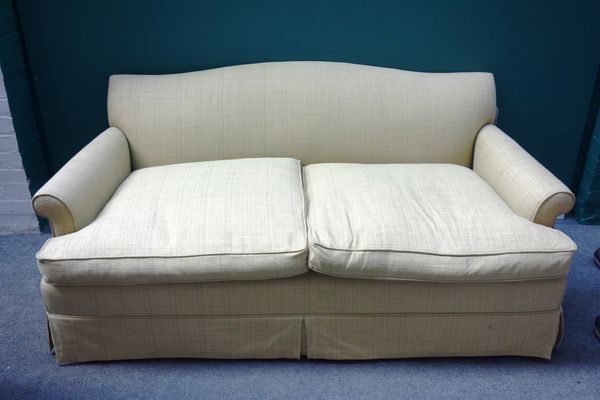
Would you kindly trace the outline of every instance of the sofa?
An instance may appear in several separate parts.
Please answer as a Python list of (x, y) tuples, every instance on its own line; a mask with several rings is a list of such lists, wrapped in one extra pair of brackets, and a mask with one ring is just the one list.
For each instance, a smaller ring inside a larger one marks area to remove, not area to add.
[(568, 188), (494, 124), (497, 110), (494, 79), (491, 73), (424, 73), (344, 63), (320, 62), (272, 62), (168, 75), (111, 75), (108, 90), (109, 127), (74, 156), (32, 198), (34, 210), (49, 221), (53, 235), (36, 255), (41, 277), (41, 290), (47, 312), (49, 343), (59, 363), (148, 358), (300, 358), (340, 360), (445, 356), (523, 356), (549, 359), (562, 334), (561, 304), (575, 243), (553, 226), (557, 216), (570, 212), (575, 199)]

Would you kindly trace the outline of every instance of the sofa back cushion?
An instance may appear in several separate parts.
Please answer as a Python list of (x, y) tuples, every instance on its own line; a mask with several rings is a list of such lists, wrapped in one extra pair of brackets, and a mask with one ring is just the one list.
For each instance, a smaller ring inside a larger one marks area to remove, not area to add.
[(129, 141), (133, 169), (183, 162), (254, 157), (289, 157), (299, 159), (305, 164), (325, 162), (382, 163), (449, 163), (471, 166), (475, 137), (482, 126), (494, 121), (496, 108), (494, 79), (490, 73), (422, 73), (343, 63), (319, 62), (274, 62), (226, 67), (204, 71), (167, 75), (113, 75), (110, 80), (108, 100), (109, 125), (121, 128)]

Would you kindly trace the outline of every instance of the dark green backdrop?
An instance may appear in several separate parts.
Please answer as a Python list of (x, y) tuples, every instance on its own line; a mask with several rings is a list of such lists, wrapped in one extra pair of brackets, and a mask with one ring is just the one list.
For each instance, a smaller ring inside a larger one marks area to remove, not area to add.
[(56, 170), (76, 152), (107, 126), (106, 103), (107, 79), (113, 73), (174, 73), (236, 64), (280, 60), (319, 60), (342, 61), (424, 71), (490, 71), (495, 74), (498, 94), (499, 125), (563, 180), (571, 184), (600, 56), (600, 1), (495, 1), (473, 0), (357, 1), (243, 1), (135, 1), (129, 0), (61, 1), (16, 0), (16, 5), (22, 28), (26, 52), (31, 64), (35, 92), (38, 96), (41, 124), (47, 143), (50, 168)]

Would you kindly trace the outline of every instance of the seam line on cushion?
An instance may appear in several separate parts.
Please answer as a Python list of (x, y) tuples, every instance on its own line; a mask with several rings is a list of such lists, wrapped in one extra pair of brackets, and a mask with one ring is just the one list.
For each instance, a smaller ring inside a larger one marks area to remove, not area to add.
[(211, 257), (234, 256), (253, 256), (281, 254), (294, 254), (299, 255), (306, 252), (307, 248), (306, 247), (300, 250), (275, 252), (241, 253), (215, 253), (191, 255), (176, 255), (154, 256), (113, 256), (93, 257), (71, 258), (38, 258), (38, 261), (43, 262), (72, 261), (101, 260), (110, 260), (133, 259), (172, 259), (195, 258)]
[(526, 251), (524, 250), (500, 252), (480, 253), (458, 254), (447, 254), (419, 251), (384, 249), (343, 249), (328, 247), (313, 241), (313, 245), (327, 250), (343, 252), (384, 252), (399, 253), (416, 254), (437, 256), (446, 257), (460, 257), (483, 256), (493, 256), (515, 254), (545, 254), (568, 253), (574, 253), (577, 249), (553, 250), (536, 250)]
[(552, 314), (560, 311), (560, 307), (557, 309), (538, 311), (514, 312), (487, 312), (465, 313), (319, 313), (267, 314), (259, 314), (247, 315), (243, 314), (235, 315), (121, 315), (107, 316), (103, 315), (97, 316), (87, 316), (71, 315), (47, 313), (48, 316), (57, 318), (72, 319), (208, 319), (231, 318), (249, 319), (256, 318), (267, 319), (271, 317), (275, 318), (288, 317), (292, 318), (303, 317), (314, 317), (325, 316), (329, 317), (333, 316), (342, 318), (347, 317), (378, 317), (401, 316), (415, 317), (446, 316), (450, 317), (455, 316), (518, 316), (537, 315)]
[(268, 281), (282, 279), (290, 279), (300, 277), (311, 272), (327, 277), (336, 278), (347, 280), (385, 280), (397, 282), (425, 283), (442, 284), (462, 284), (469, 285), (505, 283), (513, 283), (537, 281), (564, 280), (567, 275), (544, 277), (523, 278), (517, 279), (489, 280), (431, 280), (412, 278), (393, 278), (383, 277), (361, 278), (331, 274), (319, 271), (317, 268), (309, 267), (306, 271), (289, 275), (278, 276), (271, 278), (246, 278), (231, 280), (221, 280), (185, 281), (173, 281), (122, 283), (88, 282), (79, 282), (75, 283), (50, 281), (42, 275), (41, 279), (48, 285), (61, 286), (127, 286), (154, 285), (167, 285), (216, 283), (247, 282)]
[(414, 278), (400, 278), (384, 276), (373, 276), (363, 277), (349, 276), (327, 272), (321, 270), (310, 263), (309, 264), (309, 269), (321, 274), (334, 277), (346, 279), (384, 280), (397, 281), (422, 282), (433, 283), (478, 283), (519, 282), (541, 280), (565, 279), (568, 274), (543, 277), (527, 277), (516, 279), (496, 279), (492, 280), (488, 279), (484, 280), (471, 279), (467, 281), (463, 279), (462, 280), (456, 279), (441, 279), (433, 280)]
[(42, 279), (48, 284), (55, 285), (80, 286), (90, 286), (88, 285), (108, 286), (112, 285), (119, 286), (144, 285), (183, 284), (208, 283), (215, 282), (248, 282), (274, 280), (297, 277), (306, 274), (309, 270), (306, 264), (302, 265), (305, 270), (301, 272), (296, 272), (289, 274), (276, 275), (268, 278), (254, 278), (250, 277), (227, 279), (220, 278), (216, 279), (191, 280), (173, 281), (143, 281), (132, 283), (110, 282), (112, 281), (104, 282), (72, 282), (52, 281), (42, 275)]

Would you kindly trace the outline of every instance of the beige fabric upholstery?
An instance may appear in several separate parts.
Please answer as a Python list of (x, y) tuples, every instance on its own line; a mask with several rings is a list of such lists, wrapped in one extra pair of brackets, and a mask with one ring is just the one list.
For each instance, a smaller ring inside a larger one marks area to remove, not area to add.
[(82, 230), (70, 235), (49, 239), (37, 255), (39, 269), (47, 282), (77, 283), (162, 283), (225, 280), (249, 280), (288, 277), (306, 272), (306, 233), (300, 164), (297, 160), (281, 158), (268, 159), (251, 159), (190, 163), (148, 168), (135, 171), (124, 181), (95, 221)]
[(573, 194), (568, 188), (522, 148), (512, 139), (498, 128), (492, 125), (483, 127), (477, 138), (475, 150), (473, 167), (474, 171), (486, 180), (510, 207), (519, 215), (531, 221), (548, 226), (553, 226), (557, 215), (569, 213), (574, 205), (575, 199)]
[(465, 314), (427, 315), (414, 314), (392, 315), (316, 316), (305, 317), (306, 343), (307, 358), (345, 360), (415, 357), (439, 357), (509, 355), (527, 356), (550, 359), (558, 334), (560, 323), (560, 310), (540, 313), (504, 314)]
[(99, 317), (87, 318), (55, 315), (49, 314), (49, 322), (55, 346), (56, 360), (60, 363), (82, 362), (86, 361), (149, 358), (195, 357), (200, 358), (299, 358), (301, 350), (302, 316), (256, 317), (159, 317), (103, 318)]
[(401, 164), (377, 165), (355, 164), (317, 164), (304, 167), (304, 175), (309, 236), (309, 268), (325, 274), (343, 277), (393, 279), (413, 279), (443, 281), (498, 281), (563, 277), (568, 271), (572, 255), (576, 248), (575, 244), (562, 232), (530, 222), (515, 214), (483, 179), (466, 167), (438, 164)]
[(115, 75), (110, 78), (108, 110), (110, 124), (124, 131), (130, 143), (134, 169), (152, 166), (184, 162), (251, 157), (290, 157), (300, 159), (305, 164), (324, 162), (404, 163), (421, 162), (452, 163), (471, 166), (475, 138), (482, 125), (494, 122), (496, 107), (493, 75), (486, 73), (421, 73), (351, 64), (322, 62), (280, 62), (236, 66), (182, 74), (154, 76)]
[(565, 285), (564, 279), (511, 282), (440, 283), (411, 281), (392, 281), (338, 278), (310, 272), (297, 277), (247, 282), (237, 281), (201, 283), (139, 285), (66, 285), (42, 283), (42, 291), (49, 314), (50, 327), (58, 363), (139, 358), (180, 357), (236, 358), (298, 358), (302, 353), (310, 358), (349, 359), (438, 356), (513, 355), (549, 358), (557, 338), (560, 321), (560, 305)]
[[(538, 224), (551, 225), (557, 213), (569, 211), (573, 194), (497, 128), (490, 127), (496, 112), (494, 78), (488, 73), (431, 74), (329, 62), (285, 62), (247, 65), (165, 76), (111, 76), (108, 100), (109, 128), (77, 155), (33, 198), (34, 209), (50, 220), (56, 237), (48, 240), (37, 256), (52, 343), (59, 363), (121, 359), (171, 357), (244, 358), (300, 358), (355, 359), (434, 356), (518, 355), (549, 358), (559, 333), (562, 295), (575, 244), (560, 232)], [(307, 166), (303, 178), (299, 159)]]
[(236, 281), (172, 284), (132, 285), (71, 285), (51, 284), (42, 280), (41, 288), (48, 311), (54, 314), (88, 316), (166, 316), (175, 313), (179, 316), (321, 314), (418, 313), (495, 313), (528, 312), (555, 310), (560, 308), (566, 279), (548, 279), (513, 282), (449, 282), (394, 281), (336, 278), (311, 271), (298, 277), (252, 281)]
[(42, 187), (34, 196), (32, 202), (33, 207), (37, 214), (49, 219), (54, 236), (60, 236), (80, 230), (93, 221), (119, 185), (129, 174), (131, 170), (129, 149), (127, 141), (122, 132), (116, 128), (110, 128), (102, 133), (77, 154)]
[(459, 314), (435, 315), (411, 314), (286, 316), (190, 317), (79, 317), (49, 315), (49, 324), (55, 346), (56, 360), (60, 363), (143, 358), (186, 357), (213, 358), (300, 358), (301, 354), (313, 359), (360, 359), (417, 357), (515, 355), (549, 359), (558, 334), (560, 323), (560, 310), (539, 313), (489, 314)]

